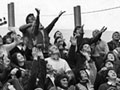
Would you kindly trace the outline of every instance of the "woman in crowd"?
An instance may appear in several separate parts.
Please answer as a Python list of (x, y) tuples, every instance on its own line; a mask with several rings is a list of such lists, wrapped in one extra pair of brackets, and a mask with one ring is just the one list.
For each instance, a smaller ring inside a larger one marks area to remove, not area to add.
[(97, 90), (120, 90), (120, 79), (117, 78), (117, 75), (114, 69), (110, 68), (106, 71), (106, 76), (107, 82), (104, 83), (100, 85), (99, 89)]

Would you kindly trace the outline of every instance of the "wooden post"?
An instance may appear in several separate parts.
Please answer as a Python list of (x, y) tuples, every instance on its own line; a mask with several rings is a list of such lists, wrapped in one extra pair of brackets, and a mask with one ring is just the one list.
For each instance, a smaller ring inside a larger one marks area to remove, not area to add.
[(15, 27), (15, 21), (14, 8), (14, 3), (12, 2), (8, 4), (8, 28), (10, 29), (14, 27)]
[(77, 26), (81, 26), (81, 7), (79, 6), (75, 6), (74, 9), (74, 20), (75, 28)]

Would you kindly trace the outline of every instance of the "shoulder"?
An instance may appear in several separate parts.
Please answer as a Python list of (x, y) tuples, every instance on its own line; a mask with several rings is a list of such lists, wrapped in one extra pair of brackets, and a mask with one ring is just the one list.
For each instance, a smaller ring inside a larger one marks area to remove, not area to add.
[(59, 61), (62, 62), (67, 63), (67, 61), (65, 59), (61, 58), (59, 58)]
[(51, 87), (50, 90), (57, 90), (57, 88), (55, 87)]

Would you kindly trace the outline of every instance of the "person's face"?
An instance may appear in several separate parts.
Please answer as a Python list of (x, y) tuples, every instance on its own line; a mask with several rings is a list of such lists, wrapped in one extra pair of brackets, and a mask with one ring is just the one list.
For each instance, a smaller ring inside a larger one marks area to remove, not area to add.
[(58, 47), (54, 45), (54, 46), (51, 47), (52, 54), (58, 54), (59, 52), (59, 51)]
[(60, 37), (57, 41), (57, 45), (59, 49), (63, 49), (64, 47), (63, 48), (64, 40), (61, 38)]
[(60, 82), (62, 86), (67, 88), (68, 86), (68, 82), (67, 78), (62, 78), (60, 81)]
[(118, 33), (114, 33), (113, 36), (113, 40), (119, 40), (120, 38), (120, 34)]
[(59, 31), (58, 31), (55, 36), (55, 38), (59, 37), (63, 38), (63, 34)]
[(108, 75), (108, 77), (112, 79), (116, 79), (117, 77), (117, 75), (115, 71), (113, 70), (109, 70)]
[(110, 68), (108, 67), (113, 67), (113, 66), (112, 62), (106, 62), (105, 65), (105, 67)]
[(7, 38), (6, 40), (6, 44), (8, 44), (12, 43), (12, 39), (11, 38)]
[(88, 76), (85, 70), (81, 70), (80, 73), (80, 74), (82, 78), (82, 80), (88, 80)]
[(95, 30), (95, 32), (94, 30), (92, 34), (94, 38), (95, 37), (98, 35), (99, 31), (100, 30)]
[(33, 23), (35, 21), (35, 17), (34, 16), (30, 16), (28, 19), (29, 23)]
[(3, 59), (3, 64), (5, 67), (9, 67), (8, 66), (10, 63), (10, 59), (6, 56), (4, 56)]
[(111, 61), (115, 61), (115, 56), (111, 53), (110, 52), (107, 56), (107, 59)]
[(91, 50), (90, 45), (86, 44), (84, 44), (83, 47), (82, 51), (91, 52)]
[(18, 53), (17, 56), (18, 62), (24, 62), (25, 60), (25, 59), (22, 54)]
[(54, 45), (50, 47), (51, 51), (51, 57), (54, 59), (58, 59), (59, 57), (59, 48), (58, 50), (57, 46)]

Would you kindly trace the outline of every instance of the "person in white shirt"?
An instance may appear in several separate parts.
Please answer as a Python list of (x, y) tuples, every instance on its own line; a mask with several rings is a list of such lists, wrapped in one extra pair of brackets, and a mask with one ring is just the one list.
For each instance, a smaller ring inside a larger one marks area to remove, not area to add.
[(58, 49), (56, 45), (52, 45), (51, 47), (50, 45), (49, 52), (50, 57), (44, 59), (48, 62), (48, 64), (52, 66), (53, 70), (54, 70), (58, 73), (66, 72), (71, 70), (71, 69), (68, 64), (67, 61), (61, 58), (60, 57), (59, 49)]

